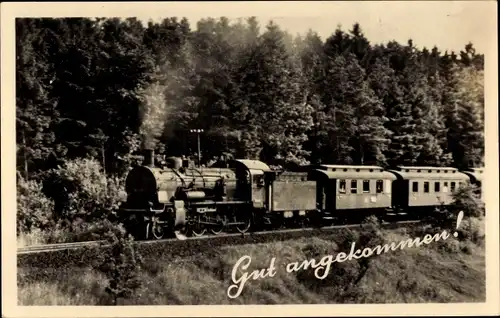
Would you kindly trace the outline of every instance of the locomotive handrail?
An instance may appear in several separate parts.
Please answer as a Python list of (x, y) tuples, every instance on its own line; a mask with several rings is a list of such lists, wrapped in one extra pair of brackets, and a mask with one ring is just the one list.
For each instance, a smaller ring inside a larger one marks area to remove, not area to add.
[[(203, 182), (203, 188), (207, 187), (206, 186), (205, 178), (204, 177), (201, 171), (202, 170), (199, 170), (195, 168), (192, 169), (197, 172), (198, 172)], [(194, 175), (193, 173), (193, 177), (194, 179)]]
[(163, 204), (163, 209), (154, 209), (150, 207), (150, 212), (151, 212), (155, 214), (159, 214), (164, 212), (165, 208), (165, 204)]
[(186, 187), (185, 181), (182, 177), (177, 171), (176, 169), (170, 168), (175, 175), (176, 173), (177, 178), (178, 176), (181, 181), (183, 187)]

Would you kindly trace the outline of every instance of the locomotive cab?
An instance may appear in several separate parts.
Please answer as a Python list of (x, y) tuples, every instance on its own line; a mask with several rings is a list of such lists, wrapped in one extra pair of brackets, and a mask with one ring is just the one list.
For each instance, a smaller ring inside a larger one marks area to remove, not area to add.
[(234, 160), (230, 161), (230, 167), (234, 168), (235, 170), (237, 182), (237, 189), (238, 197), (245, 201), (251, 202), (252, 206), (255, 208), (262, 208), (266, 207), (266, 199), (268, 192), (266, 185), (269, 184), (271, 169), (263, 162), (255, 160), (245, 160)]

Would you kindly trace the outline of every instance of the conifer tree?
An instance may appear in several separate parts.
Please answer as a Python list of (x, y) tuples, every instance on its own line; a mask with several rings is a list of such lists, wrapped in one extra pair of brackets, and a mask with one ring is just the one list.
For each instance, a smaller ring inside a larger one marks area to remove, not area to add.
[(57, 114), (56, 107), (57, 102), (50, 94), (54, 78), (53, 66), (48, 62), (51, 48), (47, 41), (50, 35), (43, 27), (44, 20), (30, 19), (16, 19), (16, 136), (18, 169), (22, 171), (25, 178), (31, 177), (32, 173), (44, 167), (54, 149), (55, 136), (53, 130), (52, 121)]
[(448, 149), (452, 154), (455, 166), (463, 168), (466, 167), (482, 165), (484, 153), (484, 88), (483, 83), (484, 77), (483, 72), (471, 67), (460, 68), (457, 64), (450, 69), (452, 74), (444, 95), (446, 102), (446, 120), (448, 145)]
[(292, 54), (288, 52), (284, 42), (285, 34), (271, 21), (267, 26), (267, 30), (263, 35), (253, 59), (246, 69), (245, 85), (244, 90), (251, 107), (250, 114), (250, 124), (256, 126), (262, 149), (259, 157), (266, 162), (303, 162), (308, 154), (301, 146), (307, 138), (306, 132), (312, 127), (312, 109), (306, 102), (302, 89), (304, 84), (300, 65), (293, 58)]

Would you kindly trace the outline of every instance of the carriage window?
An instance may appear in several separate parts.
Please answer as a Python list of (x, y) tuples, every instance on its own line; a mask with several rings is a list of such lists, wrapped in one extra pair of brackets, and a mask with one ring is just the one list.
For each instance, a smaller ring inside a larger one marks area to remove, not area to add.
[(353, 194), (357, 193), (357, 180), (351, 180), (351, 193), (355, 193)]
[(458, 188), (461, 188), (462, 186), (462, 182), (458, 182)]
[(443, 193), (447, 193), (448, 191), (448, 182), (444, 182), (443, 185)]
[(346, 181), (344, 180), (339, 180), (339, 193), (346, 193)]
[(424, 193), (429, 193), (430, 189), (429, 188), (429, 182), (424, 182)]
[(455, 190), (456, 183), (455, 182), (451, 182), (451, 190), (450, 188), (451, 192), (452, 192), (456, 191)]
[(370, 181), (368, 180), (363, 180), (363, 193), (369, 193), (370, 191)]
[(383, 193), (383, 180), (377, 180), (376, 183), (376, 193)]
[(435, 182), (434, 187), (434, 191), (436, 192), (440, 192), (440, 182)]
[(415, 180), (412, 184), (412, 192), (416, 192), (420, 191), (418, 189), (418, 182), (416, 181)]

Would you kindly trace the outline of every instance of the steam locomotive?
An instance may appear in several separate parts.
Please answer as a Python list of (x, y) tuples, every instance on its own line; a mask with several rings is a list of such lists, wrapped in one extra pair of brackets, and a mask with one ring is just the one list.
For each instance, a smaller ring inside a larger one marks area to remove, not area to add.
[(351, 219), (361, 219), (368, 215), (375, 215), (382, 219), (405, 214), (423, 215), (438, 212), (446, 212), (452, 201), (452, 192), (468, 183), (476, 184), (480, 189), (484, 169), (478, 168), (460, 172), (455, 168), (431, 167), (399, 167), (393, 170), (386, 170), (377, 166), (315, 165), (302, 166), (291, 170), (273, 170), (266, 164), (260, 161), (243, 159), (227, 161), (211, 167), (195, 167), (185, 160), (173, 156), (160, 165), (155, 165), (154, 151), (146, 150), (143, 165), (131, 169), (126, 180), (127, 199), (120, 208), (118, 216), (129, 232), (137, 239), (157, 239), (176, 236), (202, 236), (208, 232), (215, 234), (231, 231), (244, 233), (252, 229), (274, 229), (282, 227), (298, 227), (308, 225), (324, 226)]

